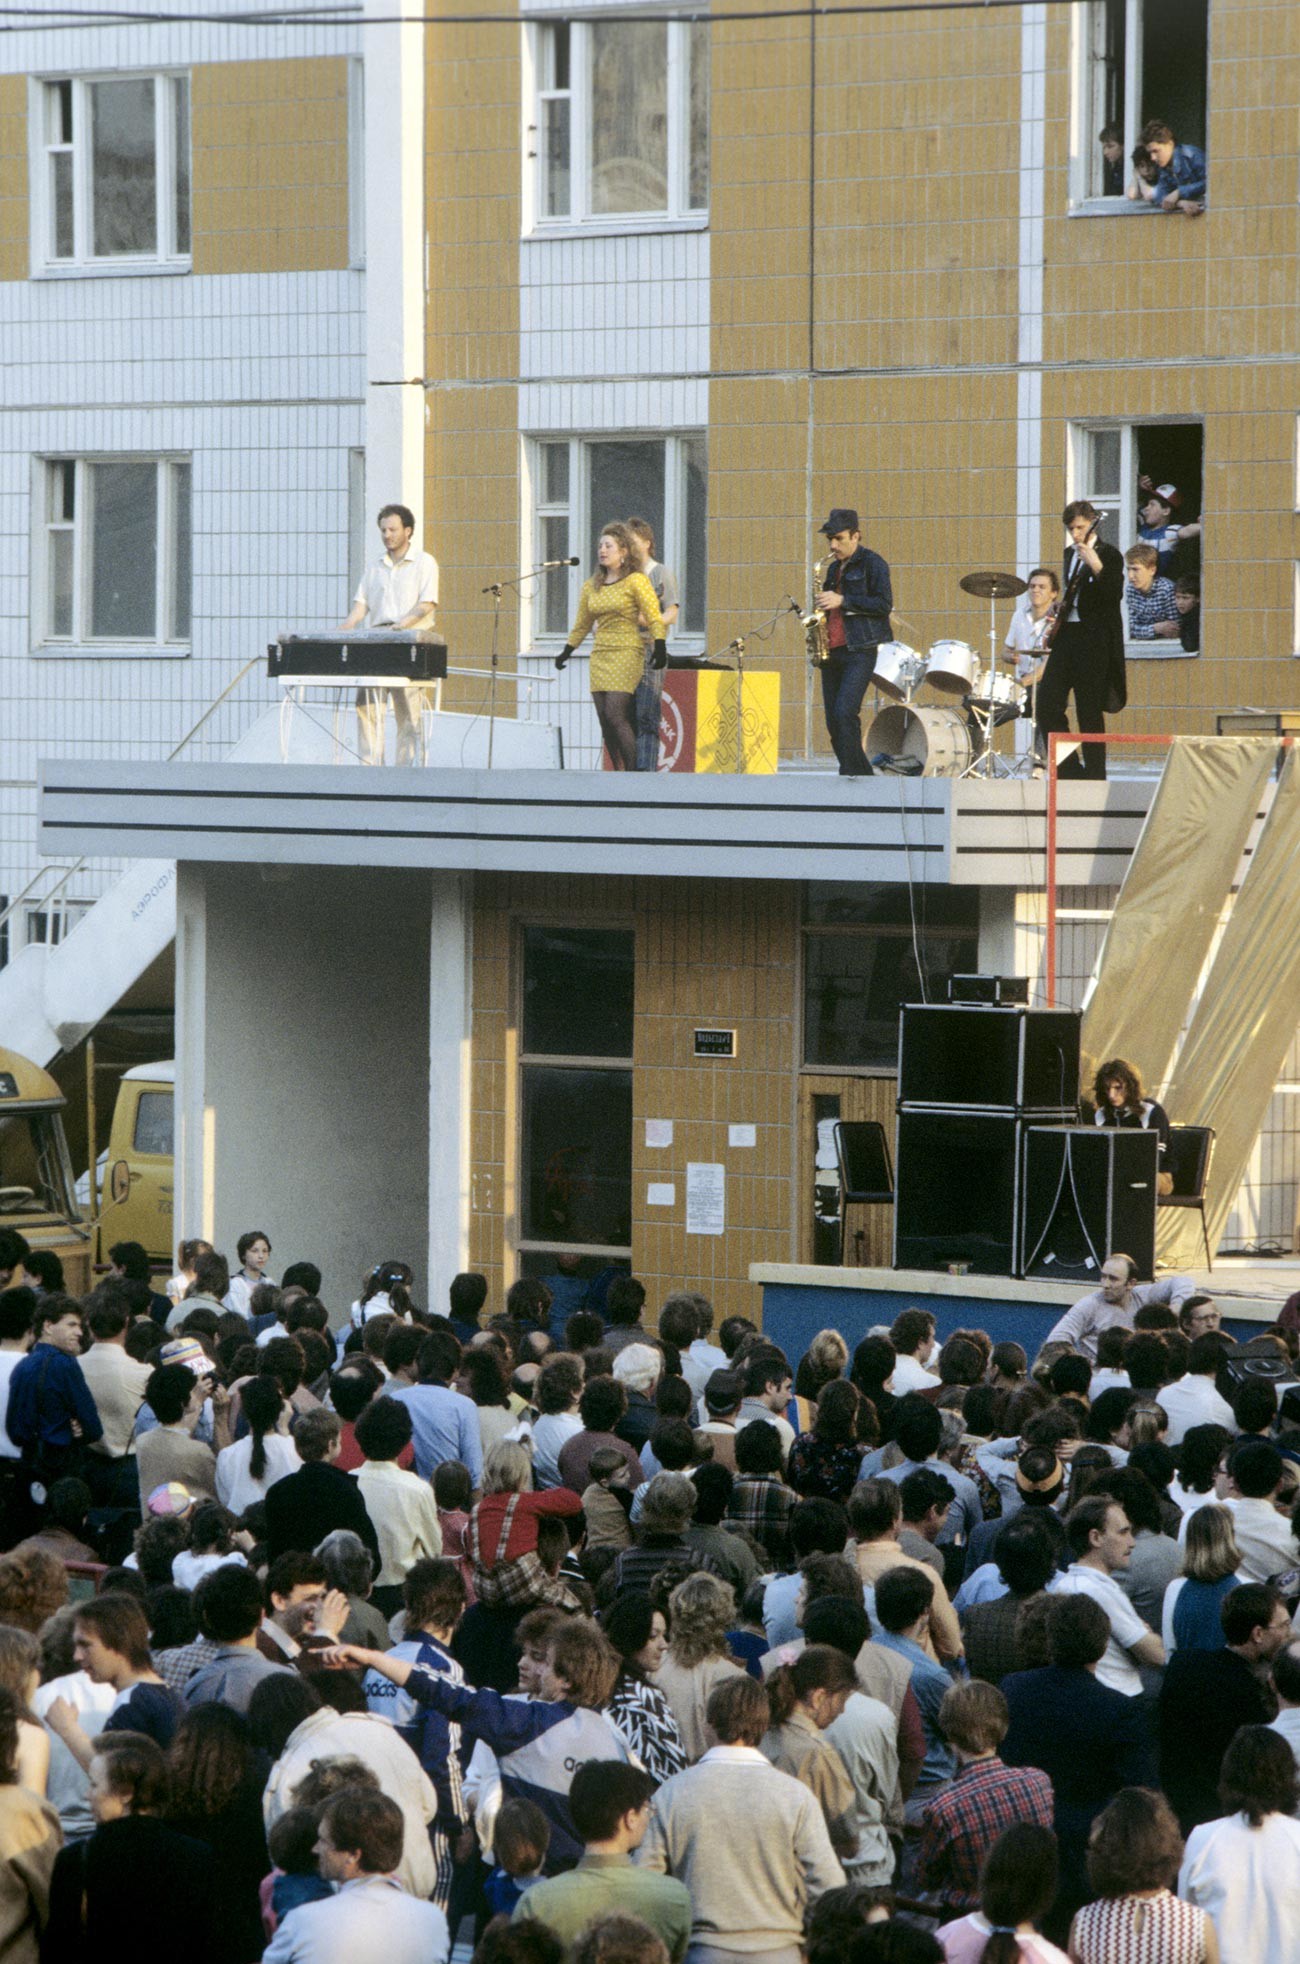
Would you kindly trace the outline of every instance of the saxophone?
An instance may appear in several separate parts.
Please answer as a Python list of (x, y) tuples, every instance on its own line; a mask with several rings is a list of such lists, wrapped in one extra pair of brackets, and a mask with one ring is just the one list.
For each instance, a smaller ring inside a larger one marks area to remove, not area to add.
[(825, 612), (817, 605), (817, 596), (824, 586), (824, 576), (831, 562), (832, 554), (814, 563), (812, 570), (810, 612), (800, 617), (805, 633), (805, 641), (810, 664), (816, 669), (826, 664), (829, 652)]

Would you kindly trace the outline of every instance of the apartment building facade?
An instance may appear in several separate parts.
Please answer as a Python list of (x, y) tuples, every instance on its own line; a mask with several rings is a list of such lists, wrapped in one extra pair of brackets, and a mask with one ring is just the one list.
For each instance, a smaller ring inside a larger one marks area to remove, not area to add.
[[(1201, 530), (1202, 648), (1132, 646), (1126, 732), (1206, 733), (1224, 709), (1290, 703), (1297, 632), (1300, 22), (1273, 0), (1076, 0), (1076, 4), (789, 17), (785, 9), (715, 4), (707, 23), (619, 0), (581, 10), (544, 1), (520, 12), (484, 3), (471, 21), (130, 28), (6, 39), (1, 125), (17, 191), (0, 206), (0, 295), (29, 351), (23, 403), (5, 409), (11, 581), (1, 657), (18, 682), (21, 727), (4, 736), (11, 888), (23, 875), (40, 753), (159, 759), (272, 631), (342, 614), (348, 569), (383, 498), (411, 503), (441, 567), (440, 620), (457, 667), (483, 671), (496, 635), (532, 682), (524, 713), (563, 721), (572, 763), (597, 763), (581, 664), (552, 672), (602, 521), (647, 515), (682, 586), (676, 647), (703, 654), (746, 636), (750, 666), (778, 674), (784, 767), (830, 759), (791, 600), (804, 600), (826, 510), (849, 503), (893, 569), (898, 638), (987, 645), (988, 610), (959, 589), (967, 570), (1059, 565), (1063, 502), (1091, 495), (1119, 545), (1136, 537), (1140, 478), (1173, 483)], [(817, 1124), (893, 1109), (892, 1019), (901, 998), (977, 962), (1039, 971), (1042, 886), (929, 887), (919, 925), (910, 866), (790, 879), (778, 869), (725, 890), (657, 867), (651, 838), (636, 877), (570, 872), (558, 848), (529, 869), (461, 873), (453, 905), (468, 968), (457, 1253), (502, 1283), (576, 1250), (588, 1261), (629, 1261), (657, 1288), (690, 1274), (742, 1307), (749, 1262), (815, 1254)], [(102, 87), (127, 75), (138, 112), (151, 84), (157, 265), (132, 271), (58, 262), (61, 185), (72, 184), (72, 259), (96, 241), (77, 144)], [(101, 596), (76, 524), (116, 482), (138, 492), (152, 462), (159, 519), (153, 635), (177, 624), (177, 511), (191, 511), (189, 647), (87, 648)], [(1107, 194), (1097, 135), (1117, 122), (1126, 151), (1159, 115), (1209, 155), (1208, 211), (1185, 218)], [(1240, 1236), (1290, 1233), (1296, 1174), (1290, 1091), (1280, 1090)], [(705, 1243), (687, 1229), (686, 1166), (723, 1163), (733, 1172), (726, 1233)], [(1064, 988), (1082, 991), (1113, 888), (1064, 892), (1086, 915), (1065, 934)], [(608, 1024), (538, 1025), (529, 1013), (569, 964)], [(739, 1032), (730, 1066), (696, 1059), (694, 1029), (714, 1022)], [(575, 553), (580, 563), (506, 593), (499, 613), (485, 587)], [(189, 266), (181, 253), (182, 96), (190, 103)], [(564, 1171), (575, 1098), (590, 1126), (580, 1181)], [(473, 712), (485, 699), (478, 675), (455, 678), (448, 699)], [(73, 623), (51, 636), (50, 585)], [(1038, 869), (1042, 830), (1014, 841)]]

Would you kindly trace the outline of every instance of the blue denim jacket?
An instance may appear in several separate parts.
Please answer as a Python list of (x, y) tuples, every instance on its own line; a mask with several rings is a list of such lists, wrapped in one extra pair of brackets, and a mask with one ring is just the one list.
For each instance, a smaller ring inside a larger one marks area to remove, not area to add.
[(1203, 200), (1207, 190), (1207, 161), (1204, 151), (1193, 145), (1180, 144), (1176, 146), (1169, 164), (1161, 173), (1155, 187), (1155, 208), (1159, 207), (1165, 197), (1176, 189), (1184, 199)]
[(847, 654), (859, 653), (889, 639), (892, 595), (889, 567), (882, 557), (864, 546), (860, 545), (839, 568), (828, 568), (828, 584), (837, 587), (844, 599), (843, 613)]

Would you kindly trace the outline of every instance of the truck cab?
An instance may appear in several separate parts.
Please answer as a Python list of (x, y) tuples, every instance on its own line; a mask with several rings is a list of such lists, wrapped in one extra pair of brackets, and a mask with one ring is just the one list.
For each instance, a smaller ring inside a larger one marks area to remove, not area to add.
[(172, 1244), (174, 1174), (173, 1151), (174, 1093), (174, 1062), (168, 1061), (131, 1067), (121, 1078), (115, 1102), (106, 1157), (98, 1229), (98, 1261), (107, 1262), (109, 1249), (121, 1241), (138, 1241), (155, 1263), (170, 1264), (174, 1252)]
[(66, 1101), (55, 1079), (39, 1065), (11, 1050), (0, 1048), (0, 1227), (16, 1230), (34, 1250), (49, 1250), (58, 1256), (63, 1266), (66, 1287), (73, 1295), (85, 1295), (91, 1288), (92, 1231), (77, 1202), (62, 1114)]

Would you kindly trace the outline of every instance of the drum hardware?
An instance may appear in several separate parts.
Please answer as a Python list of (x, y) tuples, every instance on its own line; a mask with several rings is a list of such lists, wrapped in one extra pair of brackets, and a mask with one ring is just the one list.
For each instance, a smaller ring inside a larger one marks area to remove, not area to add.
[(1027, 591), (1028, 582), (1013, 573), (988, 570), (968, 573), (958, 582), (964, 592), (989, 601), (988, 664), (974, 676), (965, 703), (978, 737), (983, 737), (977, 752), (961, 775), (965, 776), (1002, 777), (1019, 775), (1019, 760), (1006, 760), (993, 751), (993, 730), (1019, 713), (1024, 695), (1012, 678), (998, 673), (997, 601), (1017, 598)]
[(875, 649), (875, 667), (872, 679), (875, 687), (892, 700), (910, 703), (927, 674), (927, 658), (915, 649), (902, 642), (890, 641), (878, 644)]

